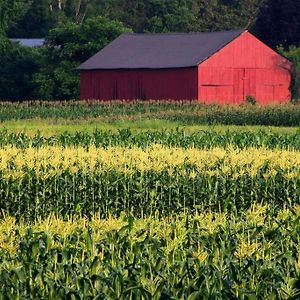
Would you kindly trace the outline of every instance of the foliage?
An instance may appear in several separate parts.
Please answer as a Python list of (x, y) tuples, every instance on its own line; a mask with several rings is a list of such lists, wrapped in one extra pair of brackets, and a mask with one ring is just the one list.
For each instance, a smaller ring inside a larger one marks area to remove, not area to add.
[(246, 97), (246, 102), (247, 104), (256, 105), (257, 104), (257, 100), (256, 99), (254, 96), (249, 95), (247, 96)]
[(20, 38), (44, 38), (48, 34), (49, 30), (57, 26), (60, 15), (55, 13), (54, 11), (50, 9), (50, 6), (53, 1), (49, 0), (31, 0), (30, 9), (23, 16), (18, 22), (9, 27), (9, 29), (7, 33), (9, 37)]
[(50, 30), (68, 22), (74, 22), (81, 25), (87, 17), (92, 17), (101, 15), (98, 6), (99, 1), (95, 0), (31, 0), (30, 8), (18, 22), (9, 28), (8, 35), (12, 37), (35, 38), (39, 37), (43, 38), (48, 35)]
[(111, 21), (109, 19), (102, 17), (96, 17), (89, 19), (81, 25), (71, 22), (65, 24), (50, 31), (47, 37), (47, 44), (51, 51), (53, 56), (58, 59), (63, 60), (75, 61), (79, 62), (87, 59), (98, 51), (103, 48), (111, 41), (117, 37), (122, 33), (132, 31), (128, 28), (124, 27), (121, 22)]
[(15, 27), (9, 31), (13, 35), (17, 33), (22, 36), (28, 36), (32, 37), (35, 33), (40, 36), (52, 27), (57, 27), (68, 20), (80, 24), (90, 17), (101, 16), (120, 21), (127, 26), (131, 28), (136, 32), (197, 31), (220, 30), (247, 27), (253, 24), (259, 11), (262, 1), (256, 0), (244, 0), (240, 1), (216, 0), (212, 1), (202, 0), (177, 0), (173, 1), (161, 0), (144, 0), (140, 1), (124, 0), (67, 0), (54, 1), (46, 0), (33, 0), (30, 11), (24, 17)]
[(293, 76), (293, 80), (292, 89), (293, 99), (297, 99), (296, 100), (300, 98), (300, 47), (290, 46), (286, 51), (281, 45), (279, 48), (280, 53), (287, 57), (289, 59), (294, 63)]
[(255, 24), (256, 18), (260, 10), (263, 1), (259, 0), (250, 0), (234, 1), (215, 0), (211, 1), (205, 0), (198, 0), (198, 13), (196, 17), (195, 21), (193, 25), (195, 27), (194, 30), (199, 31), (210, 31), (227, 30), (241, 28), (248, 28)]
[(6, 31), (8, 27), (12, 25), (22, 16), (26, 13), (30, 6), (31, 2), (26, 0), (13, 0), (15, 1), (7, 0), (0, 0), (0, 34), (2, 34)]
[(178, 0), (174, 1), (160, 0), (153, 0), (145, 2), (144, 7), (144, 24), (139, 25), (139, 31), (154, 32), (169, 32), (188, 31), (192, 29), (190, 25), (193, 19), (193, 14), (191, 10), (192, 2), (194, 1), (185, 0), (187, 1)]
[(263, 40), (268, 44), (274, 48), (275, 48), (279, 45), (283, 45), (286, 47), (293, 45), (300, 46), (300, 34), (299, 30), (300, 22), (300, 2), (292, 0), (267, 0), (261, 10), (256, 23), (254, 27), (254, 32)]
[(40, 56), (38, 51), (35, 49), (29, 49), (11, 41), (4, 37), (0, 39), (0, 59), (1, 63), (0, 74), (0, 98), (13, 100), (22, 99), (33, 99), (34, 97), (35, 84), (33, 82), (33, 78), (39, 67)]

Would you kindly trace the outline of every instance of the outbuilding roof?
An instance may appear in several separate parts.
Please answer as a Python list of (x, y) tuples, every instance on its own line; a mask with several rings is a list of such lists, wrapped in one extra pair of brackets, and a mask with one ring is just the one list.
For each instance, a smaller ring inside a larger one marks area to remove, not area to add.
[(45, 41), (45, 39), (35, 39), (19, 38), (12, 38), (11, 41), (16, 42), (25, 47), (31, 47), (29, 48), (35, 47), (39, 47), (44, 45)]
[(179, 68), (198, 66), (202, 62), (221, 49), (244, 32), (246, 30), (234, 30), (230, 31), (191, 33), (174, 33), (152, 34), (123, 34), (95, 55), (79, 66), (79, 70), (114, 69), (146, 69)]

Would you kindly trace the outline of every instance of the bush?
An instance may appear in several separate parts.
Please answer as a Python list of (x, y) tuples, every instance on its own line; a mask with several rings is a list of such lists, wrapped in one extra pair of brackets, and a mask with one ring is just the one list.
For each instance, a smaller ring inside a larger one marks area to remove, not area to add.
[(255, 97), (250, 95), (249, 94), (246, 98), (246, 102), (247, 104), (256, 105), (257, 102)]
[(298, 99), (300, 98), (300, 47), (292, 46), (287, 49), (285, 51), (283, 47), (279, 47), (279, 52), (290, 60), (294, 63), (293, 74), (293, 78), (292, 87), (291, 87), (293, 99), (297, 100)]

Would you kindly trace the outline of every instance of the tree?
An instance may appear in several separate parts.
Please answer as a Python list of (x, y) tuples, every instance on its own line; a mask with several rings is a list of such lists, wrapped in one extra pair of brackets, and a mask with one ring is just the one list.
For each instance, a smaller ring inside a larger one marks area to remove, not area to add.
[(10, 26), (8, 32), (7, 31), (8, 36), (18, 38), (22, 37), (23, 38), (44, 38), (48, 34), (49, 30), (56, 26), (57, 26), (59, 19), (59, 15), (52, 11), (50, 9), (52, 1), (50, 0), (33, 0), (30, 8), (17, 23)]
[[(115, 11), (117, 2), (120, 0), (51, 0), (50, 11), (64, 17), (60, 20), (66, 21), (67, 19), (76, 23), (83, 23), (87, 18), (91, 17), (100, 16), (109, 16), (106, 12), (108, 9), (111, 12)], [(113, 19), (118, 19), (117, 17)]]
[(33, 77), (39, 66), (39, 55), (37, 49), (32, 49), (20, 46), (19, 44), (12, 42), (3, 36), (0, 36), (0, 59), (1, 63), (0, 74), (0, 99), (18, 100), (31, 99), (34, 97), (35, 84), (33, 82)]
[(51, 0), (50, 10), (51, 12), (65, 17), (77, 23), (82, 23), (85, 19), (88, 13), (90, 8), (94, 5), (95, 0)]
[[(108, 1), (105, 8), (102, 4), (102, 9), (98, 12), (105, 13), (109, 18), (119, 20), (131, 28), (136, 32), (143, 32), (144, 30), (146, 20), (147, 16), (146, 17), (147, 9), (147, 1), (141, 0), (112, 0)], [(98, 3), (103, 3), (103, 0), (98, 0)]]
[(31, 0), (31, 4), (30, 8), (17, 23), (10, 26), (7, 34), (11, 37), (16, 37), (31, 38), (44, 37), (48, 34), (49, 30), (54, 28), (69, 21), (81, 24), (87, 17), (99, 14), (99, 10), (97, 7), (97, 0)]
[(32, 0), (32, 5), (30, 10), (16, 26), (9, 31), (10, 35), (17, 36), (40, 37), (44, 36), (52, 28), (64, 24), (69, 21), (80, 24), (90, 17), (103, 16), (113, 20), (117, 20), (131, 28), (136, 32), (170, 32), (205, 31), (220, 30), (238, 28), (247, 28), (254, 24), (258, 13), (262, 3), (268, 0), (175, 0), (171, 1), (167, 0)]
[(47, 46), (45, 56), (45, 60), (41, 69), (35, 76), (35, 82), (38, 86), (37, 93), (38, 97), (44, 99), (65, 99), (78, 98), (79, 94), (79, 75), (76, 69), (81, 63), (100, 50), (123, 32), (130, 32), (131, 30), (119, 22), (110, 20), (103, 17), (88, 18), (82, 25), (73, 22), (69, 22), (50, 31), (47, 37)]
[(263, 4), (264, 0), (197, 0), (197, 6), (195, 3), (195, 10), (198, 6), (198, 11), (194, 20), (193, 27), (194, 31), (211, 31), (226, 30), (242, 28), (248, 28), (252, 26), (255, 22), (261, 8)]
[(267, 0), (265, 4), (261, 10), (254, 28), (254, 32), (263, 40), (268, 44), (274, 48), (277, 46), (282, 45), (287, 48), (290, 45), (295, 45), (300, 46), (300, 1), (290, 0)]
[(172, 1), (164, 0), (149, 0), (146, 9), (146, 20), (144, 28), (144, 31), (155, 32), (176, 32), (189, 31), (191, 23), (193, 19), (193, 14), (191, 10), (190, 11), (192, 1), (186, 0), (176, 0)]
[(0, 0), (0, 35), (2, 32), (2, 34), (6, 31), (8, 27), (15, 23), (19, 18), (25, 14), (29, 8), (31, 4), (31, 1), (23, 0)]
[(290, 46), (286, 51), (281, 45), (278, 49), (280, 53), (286, 57), (293, 62), (294, 66), (293, 67), (293, 80), (291, 88), (293, 99), (296, 99), (298, 102), (300, 98), (300, 47)]

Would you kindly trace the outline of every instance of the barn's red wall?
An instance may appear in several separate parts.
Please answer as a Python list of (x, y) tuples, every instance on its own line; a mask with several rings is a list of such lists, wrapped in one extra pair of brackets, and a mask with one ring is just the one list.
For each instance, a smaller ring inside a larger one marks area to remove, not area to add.
[(103, 70), (81, 71), (81, 99), (99, 99), (103, 100), (122, 99), (157, 99), (192, 100), (197, 99), (198, 93), (197, 89), (198, 85), (198, 67), (193, 68), (169, 69), (151, 70), (147, 69), (137, 70)]
[(199, 88), (198, 99), (202, 102), (211, 103), (211, 102), (240, 104), (245, 101), (247, 96), (254, 96), (260, 104), (267, 104), (273, 102), (288, 102), (291, 98), (290, 88), (291, 82), (291, 74), (292, 64), (287, 60), (271, 49), (248, 32), (246, 32), (204, 62), (199, 67)]

